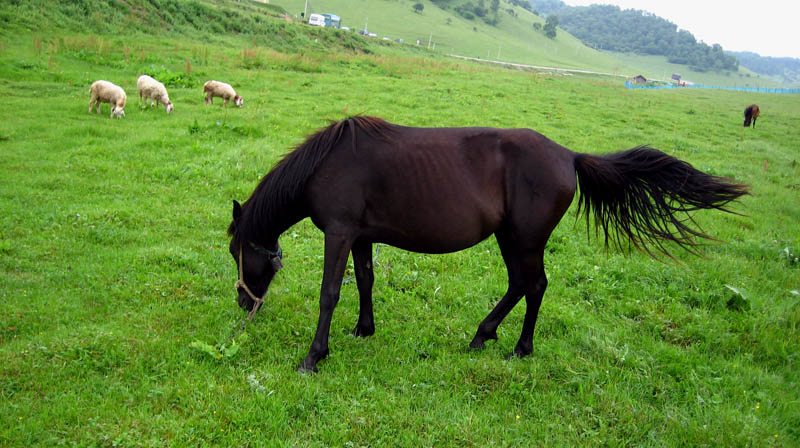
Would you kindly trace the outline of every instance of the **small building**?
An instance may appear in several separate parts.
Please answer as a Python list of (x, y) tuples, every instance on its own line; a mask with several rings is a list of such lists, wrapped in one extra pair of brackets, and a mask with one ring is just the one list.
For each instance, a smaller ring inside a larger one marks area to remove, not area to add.
[(644, 76), (640, 75), (638, 75), (633, 78), (633, 82), (636, 84), (643, 84), (647, 82), (647, 80)]

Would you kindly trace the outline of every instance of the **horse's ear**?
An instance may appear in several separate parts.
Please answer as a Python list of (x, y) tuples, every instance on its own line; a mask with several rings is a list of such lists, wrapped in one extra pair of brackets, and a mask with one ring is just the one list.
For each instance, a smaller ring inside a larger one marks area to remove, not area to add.
[(233, 201), (233, 213), (232, 211), (233, 220), (236, 221), (240, 218), (242, 213), (242, 209), (241, 205), (238, 201), (234, 200)]

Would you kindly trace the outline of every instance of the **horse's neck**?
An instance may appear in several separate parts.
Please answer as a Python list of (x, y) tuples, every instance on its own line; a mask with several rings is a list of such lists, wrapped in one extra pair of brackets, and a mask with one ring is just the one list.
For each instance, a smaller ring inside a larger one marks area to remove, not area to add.
[(297, 209), (286, 210), (276, 216), (263, 226), (258, 237), (258, 243), (264, 246), (272, 244), (285, 232), (291, 227), (303, 219), (309, 216), (307, 212)]

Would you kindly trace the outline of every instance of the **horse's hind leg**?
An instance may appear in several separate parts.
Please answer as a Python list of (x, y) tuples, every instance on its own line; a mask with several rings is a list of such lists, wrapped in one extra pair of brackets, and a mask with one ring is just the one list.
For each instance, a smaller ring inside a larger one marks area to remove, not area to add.
[(511, 356), (523, 357), (533, 352), (533, 336), (538, 314), (547, 283), (543, 262), (544, 249), (550, 234), (569, 203), (569, 201), (554, 203), (558, 207), (548, 214), (541, 208), (532, 207), (531, 210), (538, 210), (539, 215), (550, 219), (546, 220), (539, 217), (518, 215), (521, 222), (497, 232), (496, 237), (508, 270), (509, 280), (509, 289), (505, 296), (479, 326), (478, 331), (470, 345), (471, 348), (481, 348), (486, 339), (496, 338), (496, 328), (524, 295), (527, 305), (521, 334)]
[(506, 293), (485, 319), (481, 322), (473, 339), (469, 345), (470, 349), (484, 349), (486, 340), (497, 339), (496, 331), (499, 325), (520, 300), (524, 294), (525, 286), (520, 258), (513, 244), (504, 233), (498, 232), (496, 236), (508, 273), (508, 279), (509, 285)]
[(352, 250), (356, 280), (360, 299), (360, 308), (358, 321), (353, 331), (353, 335), (365, 337), (374, 334), (375, 330), (373, 313), (372, 290), (374, 279), (372, 253), (372, 244), (368, 242), (356, 241), (353, 246)]
[(528, 288), (525, 293), (527, 306), (521, 334), (512, 354), (514, 356), (523, 357), (532, 353), (533, 347), (533, 337), (539, 310), (545, 290), (547, 286), (547, 280), (543, 265), (543, 253), (531, 254), (524, 264), (526, 271), (530, 275)]

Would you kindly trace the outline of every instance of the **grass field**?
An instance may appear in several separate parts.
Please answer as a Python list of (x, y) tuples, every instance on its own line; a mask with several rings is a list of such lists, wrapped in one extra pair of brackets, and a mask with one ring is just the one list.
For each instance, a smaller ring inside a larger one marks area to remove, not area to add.
[[(800, 403), (798, 361), (800, 310), (799, 100), (797, 96), (692, 90), (632, 91), (604, 78), (546, 76), (445, 61), (378, 47), (366, 54), (355, 52), (282, 52), (254, 43), (252, 36), (179, 36), (3, 32), (0, 41), (0, 446), (797, 446), (800, 442)], [(702, 258), (678, 252), (676, 262), (659, 262), (638, 253), (607, 252), (570, 210), (551, 238), (545, 260), (550, 283), (540, 313), (532, 357), (505, 361), (518, 338), (525, 306), (522, 302), (499, 328), (499, 340), (478, 353), (465, 350), (477, 325), (506, 289), (506, 275), (496, 244), (491, 239), (458, 254), (427, 256), (382, 246), (375, 268), (376, 334), (366, 340), (349, 336), (359, 311), (355, 283), (345, 283), (331, 329), (331, 354), (314, 376), (295, 373), (316, 328), (322, 261), (322, 235), (307, 219), (283, 234), (284, 267), (271, 286), (267, 304), (242, 334), (235, 331), (244, 314), (235, 303), (236, 265), (227, 252), (231, 199), (244, 200), (279, 157), (321, 126), (354, 113), (373, 114), (404, 125), (530, 127), (574, 150), (601, 154), (647, 143), (713, 174), (733, 177), (752, 186), (752, 194), (732, 207), (743, 215), (697, 213), (698, 224), (721, 240), (701, 249)], [(87, 113), (89, 83), (102, 77), (125, 87), (129, 100), (124, 120)], [(134, 82), (143, 69), (170, 80), (175, 113), (139, 109)], [(241, 109), (204, 105), (200, 84), (211, 77), (232, 83), (246, 101)], [(742, 129), (742, 110), (752, 102), (763, 110), (756, 129)]]

